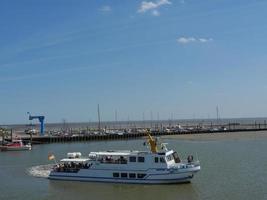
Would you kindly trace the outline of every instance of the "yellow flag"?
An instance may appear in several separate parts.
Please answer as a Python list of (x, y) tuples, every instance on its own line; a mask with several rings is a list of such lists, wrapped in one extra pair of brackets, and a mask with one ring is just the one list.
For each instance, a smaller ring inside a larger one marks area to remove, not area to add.
[(53, 154), (49, 154), (48, 156), (48, 160), (52, 160), (56, 158), (55, 157)]

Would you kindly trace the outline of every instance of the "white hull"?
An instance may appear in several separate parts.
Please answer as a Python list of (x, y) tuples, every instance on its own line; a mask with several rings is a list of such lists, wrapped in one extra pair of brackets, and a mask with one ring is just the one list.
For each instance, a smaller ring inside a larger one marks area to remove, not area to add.
[(181, 183), (190, 182), (196, 172), (200, 171), (200, 166), (195, 167), (188, 170), (187, 169), (176, 171), (172, 171), (166, 170), (160, 173), (155, 170), (151, 170), (150, 172), (146, 171), (122, 171), (128, 173), (146, 173), (145, 177), (141, 179), (137, 178), (112, 178), (112, 172), (117, 170), (112, 170), (108, 172), (105, 170), (83, 169), (76, 173), (50, 172), (49, 179), (56, 180), (78, 181), (89, 182), (100, 182), (119, 183), (142, 184), (164, 184)]
[(31, 146), (26, 145), (28, 146), (18, 147), (14, 147), (4, 146), (0, 146), (0, 150), (3, 151), (18, 151), (31, 150)]

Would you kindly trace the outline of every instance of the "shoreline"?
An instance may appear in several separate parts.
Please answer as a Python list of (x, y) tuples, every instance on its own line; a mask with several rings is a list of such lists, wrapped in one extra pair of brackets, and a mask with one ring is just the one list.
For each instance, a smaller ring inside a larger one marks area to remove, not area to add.
[[(237, 131), (229, 132), (225, 131), (225, 132), (202, 133), (195, 133), (179, 134), (157, 135), (153, 135), (153, 137), (159, 137), (163, 139), (188, 140), (186, 141), (207, 141), (240, 140), (248, 140), (263, 139), (267, 139), (267, 130), (259, 130), (257, 131)], [(127, 135), (109, 135), (111, 136), (103, 135), (80, 136), (71, 137), (71, 136), (66, 137), (42, 136), (33, 136), (33, 143), (37, 144), (54, 143), (68, 142), (91, 141), (96, 141), (100, 140), (104, 141), (115, 140), (125, 140), (143, 138), (148, 137), (144, 134), (138, 136), (132, 135), (131, 137), (127, 137)], [(26, 141), (30, 140), (30, 135), (19, 135), (18, 137)], [(0, 136), (0, 142), (3, 140)]]
[(187, 134), (173, 135), (169, 135), (161, 136), (162, 139), (176, 139), (183, 140), (202, 141), (207, 141), (226, 140), (232, 140), (251, 139), (267, 139), (267, 131), (256, 131), (254, 132), (233, 132), (215, 133), (211, 133), (191, 134)]

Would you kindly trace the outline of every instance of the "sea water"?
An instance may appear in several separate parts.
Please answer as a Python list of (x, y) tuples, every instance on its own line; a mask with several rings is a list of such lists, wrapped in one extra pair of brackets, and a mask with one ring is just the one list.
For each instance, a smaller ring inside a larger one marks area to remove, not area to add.
[(199, 141), (195, 140), (181, 140), (174, 138), (165, 138), (163, 142), (167, 142), (169, 148), (177, 150), (180, 156), (185, 158), (190, 154), (197, 155), (201, 163), (201, 171), (193, 178), (191, 183), (187, 184), (157, 185), (120, 184), (62, 181), (57, 181), (46, 179), (54, 161), (48, 161), (47, 157), (49, 153), (53, 153), (57, 160), (66, 156), (67, 152), (79, 151), (86, 155), (91, 151), (110, 150), (121, 150), (125, 149), (134, 150), (147, 150), (143, 145), (143, 140), (108, 141), (69, 143), (61, 143), (42, 145), (34, 145), (32, 151), (8, 152), (0, 152), (0, 199), (60, 199), (64, 200), (73, 199), (93, 199), (104, 200), (119, 199), (136, 200), (151, 199), (174, 200), (181, 199), (192, 200), (203, 199), (218, 200), (233, 199), (237, 200), (256, 199), (267, 199), (267, 137), (259, 139), (255, 138), (244, 138), (228, 140), (211, 140), (207, 141), (203, 140)]

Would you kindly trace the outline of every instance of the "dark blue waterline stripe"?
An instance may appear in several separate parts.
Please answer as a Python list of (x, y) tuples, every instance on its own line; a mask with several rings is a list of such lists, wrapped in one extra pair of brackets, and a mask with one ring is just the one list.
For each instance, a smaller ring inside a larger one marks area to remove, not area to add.
[[(190, 179), (193, 177), (189, 176), (191, 177), (187, 177), (174, 179), (138, 179), (134, 178), (136, 179), (122, 178), (114, 178), (110, 177), (112, 178), (106, 177), (98, 177), (82, 176), (73, 176), (57, 175), (50, 175), (49, 178), (52, 177), (50, 178), (56, 177), (61, 178), (65, 177), (66, 178), (78, 178), (87, 179), (85, 178), (91, 179), (97, 179), (114, 180), (118, 180), (123, 182), (123, 180), (130, 180), (147, 181), (174, 181)], [(91, 180), (93, 181), (95, 180)]]
[(138, 185), (139, 183), (139, 185), (148, 184), (152, 185), (163, 184), (169, 185), (170, 184), (175, 184), (190, 183), (190, 180), (177, 180), (174, 182), (136, 182), (138, 181), (133, 182), (127, 181), (129, 182), (121, 181), (109, 181), (93, 180), (82, 180), (60, 179), (52, 179), (50, 180), (57, 181), (71, 181), (88, 182), (104, 183), (121, 184), (134, 184)]

